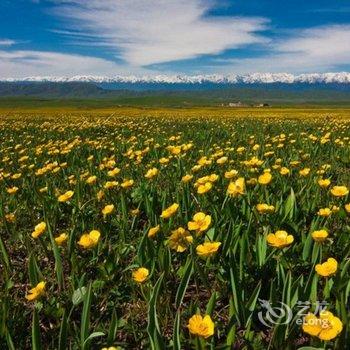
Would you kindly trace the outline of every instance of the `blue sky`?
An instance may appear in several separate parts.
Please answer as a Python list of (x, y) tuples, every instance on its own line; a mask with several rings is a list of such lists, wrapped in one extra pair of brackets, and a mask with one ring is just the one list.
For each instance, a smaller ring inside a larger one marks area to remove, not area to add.
[(241, 74), (259, 72), (282, 72), (295, 73), (350, 71), (350, 2), (346, 0), (326, 1), (322, 0), (134, 0), (0, 0), (0, 77), (51, 76), (94, 75), (134, 75), (177, 74), (227, 74), (234, 73)]

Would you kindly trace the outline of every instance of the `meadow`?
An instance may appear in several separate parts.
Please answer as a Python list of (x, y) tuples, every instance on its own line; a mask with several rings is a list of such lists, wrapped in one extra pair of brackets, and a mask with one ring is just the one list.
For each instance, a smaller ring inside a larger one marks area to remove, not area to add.
[(109, 349), (247, 349), (259, 350), (266, 349), (348, 349), (350, 345), (349, 301), (350, 289), (350, 196), (350, 111), (346, 109), (320, 108), (222, 109), (215, 108), (167, 109), (116, 108), (82, 111), (74, 108), (10, 109), (2, 108), (0, 115), (0, 349)]

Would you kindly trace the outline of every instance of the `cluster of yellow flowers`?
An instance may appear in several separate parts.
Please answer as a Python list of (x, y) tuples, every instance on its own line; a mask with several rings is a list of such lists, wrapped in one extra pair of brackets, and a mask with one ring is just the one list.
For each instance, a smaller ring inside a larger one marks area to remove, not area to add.
[[(109, 284), (129, 293), (116, 301), (117, 309), (129, 309), (120, 325), (146, 306), (137, 298), (142, 297), (148, 304), (154, 292), (154, 280), (164, 275), (164, 287), (174, 286), (178, 278), (189, 278), (183, 290), (172, 294), (184, 295), (184, 300), (175, 312), (186, 316), (188, 332), (204, 341), (215, 335), (215, 322), (220, 330), (243, 315), (252, 332), (256, 332), (252, 314), (250, 295), (256, 284), (265, 286), (255, 292), (259, 298), (271, 288), (277, 295), (288, 294), (284, 288), (292, 288), (295, 296), (312, 288), (313, 297), (322, 291), (335, 314), (329, 311), (307, 315), (301, 328), (306, 333), (323, 341), (333, 340), (346, 326), (346, 300), (349, 293), (347, 238), (350, 211), (348, 170), (348, 122), (324, 119), (310, 121), (261, 118), (247, 122), (243, 119), (201, 117), (197, 116), (175, 122), (172, 118), (134, 118), (122, 117), (74, 119), (31, 121), (27, 130), (18, 122), (0, 122), (0, 133), (4, 140), (0, 150), (1, 230), (1, 254), (18, 250), (6, 248), (19, 244), (19, 251), (28, 250), (30, 269), (43, 269), (43, 274), (28, 274), (32, 286), (25, 295), (26, 300), (34, 302), (46, 295), (48, 299), (56, 284), (66, 297), (80, 284), (96, 278), (95, 286), (106, 288), (103, 303), (109, 298)], [(211, 293), (231, 316), (217, 317), (217, 311), (202, 313)], [(235, 278), (237, 268), (242, 296), (226, 291), (228, 285), (239, 294)], [(175, 319), (172, 307), (162, 311), (166, 320)], [(8, 277), (7, 259), (0, 256), (0, 262)], [(172, 295), (157, 300), (172, 303)], [(28, 275), (24, 278), (15, 285), (26, 285)], [(60, 266), (63, 282), (56, 278)], [(86, 267), (88, 274), (79, 273)], [(243, 313), (234, 309), (243, 307)], [(195, 302), (189, 306), (191, 297)], [(102, 305), (101, 310), (109, 309)]]

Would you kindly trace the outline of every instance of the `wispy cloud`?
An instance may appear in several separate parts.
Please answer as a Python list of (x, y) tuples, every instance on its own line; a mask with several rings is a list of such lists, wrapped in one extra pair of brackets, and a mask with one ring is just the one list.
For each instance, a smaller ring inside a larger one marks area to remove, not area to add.
[(9, 39), (1, 39), (0, 37), (0, 46), (11, 46), (17, 43), (16, 42), (16, 41)]
[(267, 54), (261, 57), (235, 60), (235, 59), (228, 60), (226, 65), (223, 65), (221, 69), (244, 73), (250, 72), (253, 70), (263, 72), (279, 72), (284, 71), (298, 73), (314, 71), (324, 71), (336, 69), (343, 65), (348, 65), (350, 61), (350, 25), (332, 25), (306, 29), (296, 32), (288, 38), (271, 43)]
[(226, 50), (258, 43), (265, 43), (268, 39), (258, 34), (266, 28), (267, 20), (262, 18), (217, 16), (208, 16), (208, 11), (213, 8), (216, 2), (212, 0), (107, 0), (70, 0), (55, 1), (58, 5), (54, 13), (58, 16), (63, 17), (68, 24), (66, 29), (73, 32), (72, 38), (78, 33), (95, 37), (95, 41), (98, 46), (104, 45), (114, 49), (114, 55), (132, 65), (141, 66), (193, 58), (203, 55), (216, 55)]
[(342, 7), (336, 6), (338, 7), (334, 7), (322, 8), (309, 10), (308, 12), (319, 13), (346, 13), (350, 12), (350, 7)]
[[(0, 38), (0, 77), (18, 77), (32, 75), (62, 75), (66, 76), (79, 75), (113, 75), (144, 74), (155, 75), (160, 72), (176, 74), (183, 72), (193, 74), (222, 73), (283, 72), (296, 73), (347, 70), (350, 64), (350, 24), (320, 26), (306, 29), (292, 29), (276, 31), (273, 36), (265, 30), (269, 28), (269, 21), (263, 18), (210, 15), (210, 11), (218, 7), (218, 0), (48, 0), (53, 7), (51, 14), (61, 19), (62, 26), (48, 29), (60, 36), (69, 51), (73, 44), (90, 47), (88, 56), (65, 53), (27, 50), (18, 50), (16, 45), (26, 43), (5, 38)], [(256, 44), (259, 50), (249, 50), (250, 57), (242, 58), (243, 49), (240, 53), (240, 58), (229, 58), (229, 53), (225, 50), (241, 48)], [(190, 60), (204, 55), (209, 55), (204, 60)], [(180, 60), (188, 60), (184, 69)], [(93, 57), (96, 55), (109, 58)]]
[(65, 54), (54, 52), (35, 51), (25, 50), (0, 50), (0, 78), (7, 78), (12, 77), (17, 78), (29, 76), (62, 76), (85, 75), (103, 75), (126, 74), (141, 74), (145, 71), (136, 67), (120, 65), (111, 61), (94, 57), (69, 54)]

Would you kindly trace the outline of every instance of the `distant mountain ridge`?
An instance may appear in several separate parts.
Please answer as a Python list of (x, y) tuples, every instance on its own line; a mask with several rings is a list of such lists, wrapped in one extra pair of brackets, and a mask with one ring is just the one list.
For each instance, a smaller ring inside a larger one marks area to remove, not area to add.
[(131, 82), (84, 82), (80, 81), (70, 82), (32, 81), (8, 81), (0, 83), (0, 100), (11, 106), (10, 99), (55, 100), (99, 100), (98, 104), (109, 103), (113, 105), (158, 105), (185, 106), (226, 105), (237, 102), (254, 105), (267, 103), (272, 105), (291, 104), (327, 104), (350, 105), (350, 83), (307, 83), (303, 82), (293, 83), (276, 82), (272, 83), (215, 83), (211, 82), (191, 83)]
[(109, 77), (105, 76), (98, 76), (88, 75), (84, 76), (80, 75), (68, 77), (38, 76), (19, 78), (0, 78), (0, 82), (88, 82), (101, 84), (106, 83), (127, 83), (136, 84), (140, 83), (171, 84), (203, 84), (207, 83), (220, 84), (262, 84), (281, 83), (290, 84), (301, 83), (314, 84), (318, 83), (331, 84), (350, 84), (350, 72), (331, 72), (329, 73), (314, 73), (294, 75), (287, 73), (256, 73), (239, 75), (235, 74), (222, 75), (218, 74), (206, 75), (165, 75), (143, 76), (130, 75), (126, 76), (118, 75)]

